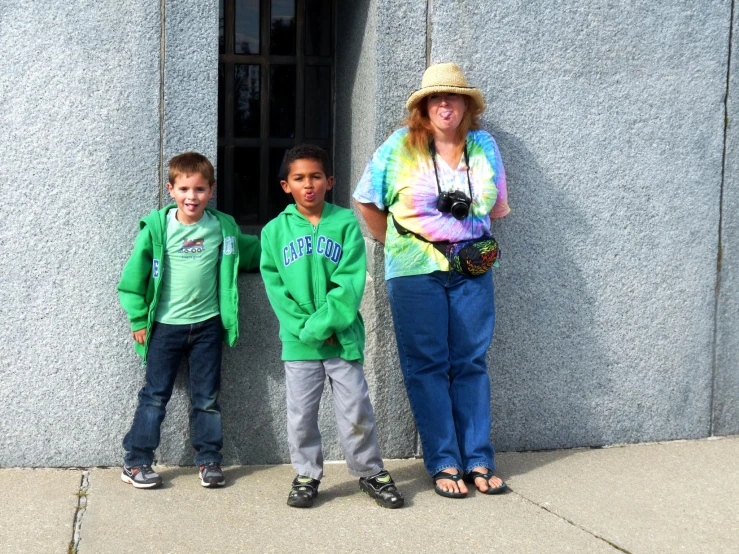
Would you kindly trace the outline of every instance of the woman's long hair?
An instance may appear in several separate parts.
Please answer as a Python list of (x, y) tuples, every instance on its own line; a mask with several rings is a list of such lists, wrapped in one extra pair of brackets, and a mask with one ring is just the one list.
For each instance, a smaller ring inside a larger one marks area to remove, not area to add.
[[(403, 123), (409, 130), (407, 138), (407, 146), (410, 151), (416, 153), (427, 153), (430, 142), (434, 139), (434, 128), (429, 118), (427, 106), (427, 97), (425, 97), (414, 106), (408, 117)], [(479, 129), (479, 116), (470, 110), (470, 100), (468, 96), (463, 95), (466, 107), (465, 112), (455, 134), (455, 138), (457, 143), (458, 153), (462, 152), (469, 131)]]

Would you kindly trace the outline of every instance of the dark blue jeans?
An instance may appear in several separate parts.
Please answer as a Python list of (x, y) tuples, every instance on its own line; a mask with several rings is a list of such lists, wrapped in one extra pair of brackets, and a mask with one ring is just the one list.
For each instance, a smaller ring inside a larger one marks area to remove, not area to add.
[(166, 412), (166, 406), (171, 397), (178, 369), (183, 355), (187, 357), (189, 365), (189, 389), (191, 402), (190, 417), (190, 432), (192, 444), (196, 452), (194, 459), (196, 465), (222, 461), (221, 449), (223, 445), (221, 410), (218, 401), (220, 389), (223, 330), (220, 315), (199, 323), (183, 325), (154, 323), (147, 359), (145, 384), (138, 396), (138, 404), (131, 429), (123, 439), (123, 447), (127, 452), (124, 459), (126, 465), (130, 467), (145, 464), (152, 464), (154, 460), (154, 451), (160, 444), (160, 428)]
[(430, 274), (399, 277), (388, 280), (387, 284), (404, 381), (411, 407), (422, 443), (425, 468), (432, 476), (444, 469), (453, 468), (467, 472), (480, 465), (494, 471), (494, 450), (490, 440), (491, 417), (490, 406), (490, 383), (486, 363), (486, 352), (492, 340), (495, 318), (492, 271), (478, 277), (470, 278), (453, 271), (447, 272), (438, 271)]

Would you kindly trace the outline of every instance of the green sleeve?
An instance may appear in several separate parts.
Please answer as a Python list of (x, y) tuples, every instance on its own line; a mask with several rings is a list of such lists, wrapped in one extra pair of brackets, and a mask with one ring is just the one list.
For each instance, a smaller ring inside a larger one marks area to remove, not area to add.
[(267, 234), (263, 230), (260, 269), (268, 298), (283, 330), (298, 338), (305, 323), (309, 316), (290, 295), (279, 273)]
[(239, 231), (237, 231), (239, 254), (239, 271), (255, 271), (259, 269), (260, 261), (261, 247), (259, 239), (255, 236), (251, 235), (243, 234)]
[(151, 236), (148, 228), (144, 227), (139, 233), (136, 239), (133, 252), (124, 267), (121, 279), (117, 287), (121, 305), (127, 314), (133, 332), (147, 327), (149, 307), (146, 297), (152, 268), (153, 252)]
[(346, 233), (342, 255), (330, 281), (333, 286), (326, 296), (326, 303), (309, 317), (299, 337), (302, 343), (310, 344), (318, 341), (323, 342), (334, 334), (345, 330), (356, 320), (365, 287), (366, 271), (366, 254), (364, 240), (357, 222), (354, 218)]

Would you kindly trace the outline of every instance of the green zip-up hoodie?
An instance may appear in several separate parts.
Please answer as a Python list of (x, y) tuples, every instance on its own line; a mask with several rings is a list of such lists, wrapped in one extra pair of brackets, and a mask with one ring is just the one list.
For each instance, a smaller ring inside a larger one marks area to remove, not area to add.
[[(290, 205), (264, 228), (261, 235), (262, 251), (260, 267), (269, 300), (280, 322), (280, 337), (283, 344), (282, 359), (286, 361), (319, 360), (340, 357), (346, 360), (363, 362), (365, 335), (364, 325), (359, 309), (365, 286), (366, 268), (365, 244), (356, 218), (351, 210), (325, 203), (320, 221), (315, 227), (298, 211), (295, 205)], [(326, 344), (325, 340), (335, 336), (334, 344)]]
[[(154, 210), (139, 222), (140, 231), (136, 239), (133, 251), (123, 270), (121, 280), (117, 287), (121, 304), (128, 316), (133, 332), (146, 327), (146, 341), (144, 345), (135, 342), (135, 349), (146, 361), (153, 324), (161, 291), (162, 273), (168, 270), (163, 264), (167, 225), (166, 215), (169, 210), (176, 209), (176, 204), (171, 204), (160, 210)], [(220, 313), (224, 329), (224, 342), (233, 347), (238, 337), (238, 297), (237, 278), (238, 270), (257, 269), (261, 248), (257, 237), (242, 234), (233, 217), (213, 209), (205, 209), (219, 220), (224, 235), (218, 270), (218, 296)]]

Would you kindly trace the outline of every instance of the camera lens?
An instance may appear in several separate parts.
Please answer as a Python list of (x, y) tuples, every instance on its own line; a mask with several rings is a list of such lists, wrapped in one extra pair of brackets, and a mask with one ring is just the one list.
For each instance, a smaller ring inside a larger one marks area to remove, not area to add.
[(468, 216), (469, 210), (469, 205), (464, 202), (459, 201), (453, 203), (451, 207), (450, 212), (455, 219), (459, 220), (463, 220)]

